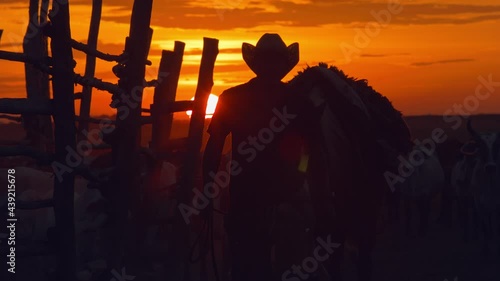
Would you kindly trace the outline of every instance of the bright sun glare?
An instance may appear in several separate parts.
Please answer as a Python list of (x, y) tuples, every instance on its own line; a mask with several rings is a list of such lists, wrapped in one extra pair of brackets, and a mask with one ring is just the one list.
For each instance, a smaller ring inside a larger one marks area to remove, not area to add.
[[(210, 94), (208, 100), (206, 110), (206, 114), (205, 118), (210, 118), (213, 116), (218, 100), (218, 96), (214, 95), (215, 94)], [(191, 116), (192, 112), (193, 111), (189, 110), (185, 113), (189, 116)], [(194, 101), (194, 97), (190, 99)]]

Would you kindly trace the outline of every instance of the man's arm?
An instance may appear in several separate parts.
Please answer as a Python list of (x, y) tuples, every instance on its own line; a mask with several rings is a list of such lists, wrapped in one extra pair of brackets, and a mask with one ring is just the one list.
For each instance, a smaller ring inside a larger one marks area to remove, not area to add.
[(221, 158), (222, 151), (225, 143), (226, 136), (222, 135), (211, 135), (208, 140), (205, 150), (203, 158), (203, 175), (204, 185), (214, 180), (210, 176), (210, 172), (217, 173), (219, 166)]
[[(214, 179), (209, 175), (218, 172), (222, 152), (226, 137), (222, 135), (214, 135), (209, 137), (205, 150), (203, 157), (203, 191), (212, 186)], [(201, 216), (206, 219), (212, 214), (213, 206), (213, 199), (209, 197), (209, 203), (208, 207), (201, 212)]]
[[(203, 190), (211, 187), (210, 183), (213, 183), (214, 179), (209, 175), (217, 173), (219, 168), (222, 153), (226, 138), (230, 131), (227, 121), (229, 119), (227, 103), (224, 92), (220, 97), (211, 121), (207, 131), (210, 135), (205, 150), (202, 161), (203, 169), (202, 173), (203, 179)], [(210, 210), (204, 214), (210, 214), (212, 208), (207, 208)], [(210, 207), (212, 206), (212, 202), (210, 199)]]

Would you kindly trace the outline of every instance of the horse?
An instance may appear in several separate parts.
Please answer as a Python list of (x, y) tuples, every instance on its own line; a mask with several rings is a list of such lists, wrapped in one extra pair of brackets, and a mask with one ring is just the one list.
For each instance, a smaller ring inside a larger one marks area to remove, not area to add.
[(371, 255), (375, 242), (376, 228), (378, 213), (384, 195), (388, 188), (382, 173), (395, 167), (397, 155), (410, 152), (411, 144), (410, 132), (400, 113), (393, 107), (388, 99), (371, 88), (365, 80), (359, 80), (346, 75), (336, 67), (320, 64), (314, 67), (308, 67), (302, 71), (289, 82), (291, 100), (289, 110), (298, 114), (297, 122), (307, 140), (308, 150), (307, 180), (315, 218), (314, 235), (326, 239), (329, 235), (333, 241), (341, 245), (325, 263), (330, 277), (340, 278), (339, 263), (343, 256), (344, 248), (353, 245), (357, 249), (356, 253), (359, 280), (370, 280), (372, 270)]
[[(483, 250), (485, 254), (489, 254), (489, 242), (492, 240), (494, 219), (496, 214), (496, 222), (498, 225), (498, 230), (500, 233), (500, 171), (499, 167), (500, 163), (500, 132), (486, 132), (478, 133), (472, 126), (470, 118), (467, 122), (467, 129), (473, 141), (471, 144), (475, 149), (474, 154), (476, 161), (474, 168), (471, 182), (475, 204), (479, 214), (479, 218), (484, 237), (484, 241)], [(498, 250), (500, 254), (500, 246)]]
[[(472, 142), (467, 142), (460, 149), (460, 159), (455, 164), (451, 172), (450, 183), (452, 187), (453, 193), (457, 201), (459, 223), (462, 230), (462, 235), (464, 242), (468, 242), (469, 238), (469, 232), (474, 229), (474, 235), (476, 235), (479, 227), (477, 224), (479, 224), (477, 208), (474, 201), (474, 195), (472, 187), (472, 179), (475, 167), (477, 164), (477, 160), (475, 155), (476, 151)], [(471, 222), (476, 226), (471, 230), (471, 224), (468, 223)], [(472, 211), (472, 216), (469, 215)]]
[(414, 147), (415, 152), (420, 152), (422, 157), (420, 165), (415, 165), (413, 173), (407, 177), (399, 187), (401, 191), (405, 208), (405, 227), (407, 236), (411, 234), (411, 229), (413, 210), (414, 205), (416, 205), (418, 210), (420, 221), (419, 219), (418, 234), (421, 236), (425, 236), (428, 230), (429, 218), (431, 206), (431, 202), (434, 196), (443, 189), (445, 182), (445, 175), (441, 164), (437, 156), (433, 153), (429, 155), (425, 154), (426, 149), (419, 146)]
[(445, 184), (441, 193), (440, 208), (440, 213), (437, 222), (444, 225), (449, 228), (453, 227), (452, 226), (453, 209), (454, 201), (457, 197), (454, 192), (453, 181), (453, 175), (456, 164), (460, 160), (457, 156), (457, 151), (463, 146), (462, 142), (455, 138), (451, 138), (453, 139), (448, 139), (443, 143), (437, 146), (436, 152), (443, 168), (445, 175)]

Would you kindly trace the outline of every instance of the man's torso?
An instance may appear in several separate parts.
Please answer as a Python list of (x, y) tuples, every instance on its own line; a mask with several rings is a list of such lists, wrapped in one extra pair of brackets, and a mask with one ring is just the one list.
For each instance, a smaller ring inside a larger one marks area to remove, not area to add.
[(251, 203), (257, 201), (263, 203), (274, 202), (284, 200), (288, 195), (296, 190), (302, 183), (302, 174), (298, 169), (303, 143), (299, 133), (295, 130), (293, 122), (294, 116), (286, 111), (286, 86), (282, 83), (270, 86), (260, 85), (256, 80), (252, 80), (247, 83), (230, 89), (224, 92), (221, 99), (224, 103), (226, 124), (232, 135), (232, 158), (233, 164), (238, 166), (240, 173), (231, 177), (231, 188), (232, 198), (240, 198)]

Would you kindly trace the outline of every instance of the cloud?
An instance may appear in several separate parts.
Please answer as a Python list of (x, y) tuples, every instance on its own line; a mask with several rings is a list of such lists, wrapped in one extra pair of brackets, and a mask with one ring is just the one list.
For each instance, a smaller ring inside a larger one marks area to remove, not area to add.
[[(227, 48), (223, 49), (219, 49), (219, 54), (237, 54), (241, 53), (241, 48)], [(202, 49), (196, 48), (194, 48), (184, 52), (184, 55), (202, 55)]]
[(7, 75), (4, 75), (0, 76), (0, 83), (5, 84), (3, 85), (10, 84), (17, 84), (24, 83), (24, 76), (19, 77), (21, 76)]
[(25, 79), (24, 75), (20, 76), (14, 76), (10, 75), (8, 76), (0, 76), (0, 97), (8, 97), (12, 98), (14, 97), (18, 97), (19, 93), (23, 93), (25, 98), (25, 88)]
[(396, 54), (361, 54), (360, 57), (373, 58), (382, 58), (396, 56), (407, 56), (411, 54), (409, 53), (398, 53)]
[(19, 47), (22, 47), (23, 45), (23, 43), (21, 42), (13, 42), (11, 43), (0, 43), (0, 48)]
[(426, 66), (438, 64), (446, 64), (453, 63), (470, 62), (475, 61), (474, 59), (470, 59), (467, 58), (463, 59), (458, 59), (442, 60), (427, 62), (418, 62), (410, 64), (413, 66)]
[[(366, 0), (350, 1), (310, 0), (283, 0), (279, 1), (263, 0), (214, 0), (210, 1), (194, 0), (154, 0), (151, 24), (155, 26), (169, 28), (225, 30), (240, 28), (251, 28), (268, 25), (300, 27), (314, 27), (332, 24), (340, 24), (352, 26), (362, 25), (376, 21), (373, 14), (387, 13), (389, 1), (370, 1)], [(461, 4), (433, 3), (412, 2), (400, 0), (401, 6), (401, 12), (396, 15), (391, 15), (390, 25), (467, 24), (488, 21), (500, 20), (500, 5)], [(114, 11), (103, 13), (102, 20), (128, 24), (134, 0), (107, 0), (104, 5)], [(89, 0), (73, 0), (71, 4), (89, 5)], [(19, 3), (19, 0), (3, 0), (3, 3)]]
[[(239, 28), (248, 28), (266, 25), (299, 26), (305, 27), (338, 24), (354, 25), (377, 21), (372, 14), (388, 10), (388, 3), (384, 1), (332, 1), (328, 0), (302, 1), (275, 1), (217, 0), (211, 1), (159, 0), (154, 2), (154, 8), (152, 20), (152, 25), (171, 28), (225, 30)], [(500, 19), (500, 5), (453, 4), (417, 3), (408, 3), (402, 2), (400, 14), (391, 15), (390, 24), (397, 25), (457, 24), (465, 24)], [(114, 6), (125, 11), (130, 11), (132, 7), (132, 1), (109, 0), (105, 4)], [(130, 16), (124, 16), (122, 12), (120, 16), (110, 15), (103, 15), (104, 20), (125, 23), (130, 22)]]

